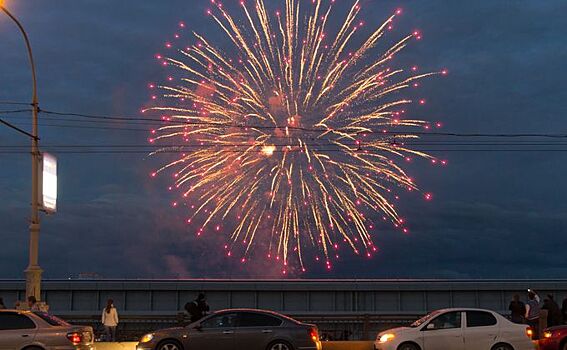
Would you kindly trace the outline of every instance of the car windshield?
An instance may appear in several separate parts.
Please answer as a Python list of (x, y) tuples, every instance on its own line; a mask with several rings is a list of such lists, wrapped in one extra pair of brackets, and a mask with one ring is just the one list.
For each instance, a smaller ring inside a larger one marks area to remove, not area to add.
[(429, 314), (428, 314), (412, 323), (412, 324), (409, 326), (413, 328), (418, 327), (424, 323), (428, 321), (439, 314), (441, 312), (439, 311), (435, 311)]
[(44, 312), (34, 312), (35, 316), (36, 315), (49, 324), (53, 326), (69, 326), (70, 324), (63, 320), (57, 317)]

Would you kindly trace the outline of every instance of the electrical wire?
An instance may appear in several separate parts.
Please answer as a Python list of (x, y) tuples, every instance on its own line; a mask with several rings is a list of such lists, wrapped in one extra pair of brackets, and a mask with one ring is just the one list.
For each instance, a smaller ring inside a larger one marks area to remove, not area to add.
[[(63, 116), (90, 119), (95, 119), (82, 121), (67, 118), (63, 119), (57, 118), (50, 118), (49, 121), (64, 121), (82, 123), (107, 123), (132, 122), (136, 125), (150, 125), (155, 126), (155, 123), (163, 124), (178, 123), (180, 121), (170, 121), (159, 118), (146, 118), (127, 116), (106, 115), (53, 111), (40, 109), (40, 113), (46, 114), (50, 116)], [(383, 131), (361, 132), (362, 135), (380, 134), (391, 135), (397, 135), (404, 134), (408, 135), (425, 136), (473, 137), (514, 138), (530, 137), (553, 138), (567, 138), (567, 134), (547, 133), (465, 133), (449, 132), (427, 131), (393, 131)], [(271, 130), (279, 128), (286, 128), (290, 130), (302, 131), (312, 133), (319, 133), (326, 130), (311, 128), (287, 126), (244, 125), (237, 125), (221, 123), (197, 122), (192, 122), (188, 121), (184, 123), (189, 126), (210, 126), (251, 129), (267, 129)], [(0, 114), (13, 114), (27, 112), (31, 112), (31, 109), (0, 111)], [(142, 131), (144, 129), (134, 130), (126, 128), (114, 128), (119, 130)], [(55, 127), (60, 126), (53, 124), (46, 124), (45, 126)], [(64, 127), (72, 128), (72, 125), (64, 125)], [(78, 128), (87, 128), (83, 126), (75, 126)], [(115, 127), (108, 127), (109, 130)]]
[[(492, 140), (497, 139), (543, 138), (560, 139), (567, 138), (567, 134), (551, 133), (467, 133), (424, 131), (380, 131), (363, 133), (362, 140), (358, 144), (348, 145), (367, 153), (376, 152), (364, 148), (371, 142), (366, 137), (372, 134), (388, 135), (390, 144), (398, 144), (402, 146), (412, 146), (412, 150), (432, 152), (567, 152), (567, 142), (559, 141), (542, 141), (526, 140), (508, 141)], [(152, 131), (144, 128), (125, 127), (124, 124), (135, 126), (178, 123), (178, 121), (170, 121), (154, 118), (77, 113), (46, 110), (40, 110), (44, 117), (40, 121), (40, 127), (104, 130), (129, 131), (149, 133)], [(64, 145), (42, 145), (42, 149), (57, 151), (58, 153), (79, 154), (146, 154), (154, 152), (165, 153), (186, 153), (210, 147), (230, 152), (242, 152), (241, 148), (249, 149), (250, 145), (241, 143), (223, 145), (213, 144), (172, 144), (156, 145), (152, 144), (112, 145), (97, 144), (93, 145), (68, 144)], [(312, 150), (320, 152), (344, 152), (327, 139), (320, 139), (303, 135), (305, 140), (314, 142), (309, 145)], [(213, 123), (187, 122), (188, 126), (211, 126), (237, 128), (276, 129), (282, 126), (240, 125)], [(439, 140), (405, 140), (401, 142), (395, 139), (395, 135), (408, 135), (431, 136), (450, 138), (469, 138), (466, 142), (458, 140), (443, 139)], [(14, 145), (0, 145), (0, 154), (18, 154), (27, 153), (28, 144), (24, 146)], [(33, 111), (31, 109), (1, 110), (0, 114), (8, 114), (4, 117), (22, 117), (17, 114)], [(288, 130), (300, 131), (306, 133), (319, 133), (324, 130), (319, 129), (298, 127), (288, 127)], [(284, 150), (279, 149), (274, 152), (300, 152), (295, 145), (284, 143), (273, 145), (277, 147), (294, 147), (290, 149)], [(1, 104), (30, 105), (27, 103), (2, 101)], [(274, 139), (287, 139), (287, 136), (274, 136)], [(18, 124), (31, 125), (27, 122), (22, 123)], [(3, 123), (12, 127), (12, 123)], [(493, 138), (485, 141), (481, 138)], [(299, 136), (296, 131), (295, 136)]]
[[(507, 152), (517, 153), (522, 152), (522, 153), (527, 152), (531, 153), (538, 152), (549, 152), (558, 153), (567, 152), (567, 148), (563, 149), (551, 149), (541, 150), (535, 149), (515, 150), (511, 149), (505, 150), (481, 149), (464, 149), (460, 150), (452, 149), (431, 149), (423, 150), (421, 151), (440, 152), (462, 152), (466, 153), (471, 152), (484, 152), (488, 153)], [(143, 154), (147, 155), (152, 152), (138, 150), (132, 150), (128, 151), (120, 150), (92, 150), (86, 151), (64, 150), (62, 151), (57, 151), (58, 154), (129, 154)], [(0, 154), (28, 154), (30, 151), (0, 151)], [(165, 150), (156, 153), (184, 154), (191, 153), (188, 151), (173, 151)], [(326, 153), (340, 153), (343, 151), (337, 150), (333, 150), (317, 149), (317, 152)], [(242, 153), (239, 150), (227, 150), (224, 152), (235, 152)], [(277, 150), (272, 153), (281, 153), (285, 151)], [(259, 150), (256, 152), (260, 153), (263, 151)], [(299, 152), (297, 151), (287, 151), (290, 152)]]
[(0, 105), (28, 105), (28, 106), (32, 105), (32, 104), (28, 102), (24, 102), (6, 101), (0, 101)]
[[(561, 138), (567, 138), (567, 134), (537, 133), (465, 133), (422, 131), (423, 132), (407, 131), (374, 131), (372, 132), (364, 132), (360, 134), (370, 134), (374, 133), (383, 134), (401, 134), (426, 135), (450, 136), (461, 137), (538, 137)], [(163, 123), (168, 123), (172, 121), (155, 118), (147, 118), (116, 116), (110, 116), (90, 114), (62, 112), (51, 111), (43, 109), (39, 111), (50, 115), (73, 116), (83, 118), (87, 118), (109, 120), (134, 121), (153, 121)], [(287, 128), (290, 130), (295, 130), (311, 132), (316, 132), (327, 131), (322, 129), (287, 126), (273, 126), (251, 125), (238, 125), (218, 123), (186, 122), (187, 125), (220, 126), (221, 127), (250, 128), (263, 129)]]

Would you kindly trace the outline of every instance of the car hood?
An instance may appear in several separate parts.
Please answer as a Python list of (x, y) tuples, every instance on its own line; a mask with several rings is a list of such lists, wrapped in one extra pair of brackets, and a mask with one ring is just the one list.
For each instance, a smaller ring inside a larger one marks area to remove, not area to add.
[(179, 334), (185, 331), (186, 332), (185, 328), (181, 327), (170, 327), (172, 328), (167, 328), (154, 331), (153, 333), (156, 335), (166, 335), (170, 336), (175, 334)]
[(388, 330), (381, 332), (377, 335), (379, 336), (390, 333), (397, 334), (403, 333), (408, 331), (412, 329), (413, 328), (407, 327), (398, 327), (396, 328), (388, 329)]

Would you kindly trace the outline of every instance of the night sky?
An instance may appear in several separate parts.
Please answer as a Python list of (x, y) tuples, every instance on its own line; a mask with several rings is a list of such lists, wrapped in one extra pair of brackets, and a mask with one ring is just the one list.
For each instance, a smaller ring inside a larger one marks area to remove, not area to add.
[[(496, 152), (464, 151), (457, 152), (439, 151), (434, 154), (450, 162), (446, 167), (433, 167), (423, 160), (411, 165), (410, 172), (423, 190), (434, 194), (434, 201), (425, 201), (418, 193), (404, 195), (399, 209), (412, 230), (406, 235), (383, 225), (374, 234), (380, 252), (370, 260), (345, 251), (330, 273), (313, 263), (309, 272), (291, 277), (356, 278), (554, 278), (567, 276), (567, 187), (565, 183), (567, 152), (533, 151)], [(425, 81), (421, 94), (428, 102), (423, 119), (444, 122), (443, 131), (462, 133), (567, 133), (567, 48), (565, 44), (567, 3), (563, 0), (488, 0), (470, 1), (436, 0), (409, 1), (363, 0), (363, 17), (369, 29), (379, 24), (400, 6), (405, 12), (385, 41), (393, 41), (417, 28), (424, 32), (423, 40), (411, 44), (400, 57), (400, 65), (417, 64), (424, 70), (450, 69), (449, 76)], [(59, 162), (59, 213), (42, 219), (40, 263), (46, 278), (77, 277), (80, 272), (91, 272), (107, 278), (220, 277), (281, 277), (279, 269), (262, 260), (243, 265), (224, 256), (218, 237), (195, 238), (194, 229), (183, 222), (187, 214), (180, 208), (170, 208), (174, 195), (166, 190), (170, 178), (151, 179), (148, 175), (161, 161), (141, 154), (57, 154)], [(166, 74), (153, 57), (176, 32), (179, 21), (223, 44), (215, 24), (206, 16), (207, 0), (162, 1), (58, 0), (6, 0), (7, 7), (20, 19), (29, 33), (37, 63), (40, 105), (43, 109), (105, 115), (137, 116), (149, 99), (148, 82), (159, 81)], [(0, 278), (20, 278), (27, 262), (30, 179), (30, 154), (0, 154)], [(14, 24), (2, 13), (0, 17), (0, 101), (30, 101), (29, 71), (22, 39)], [(40, 130), (41, 145), (147, 145), (148, 132), (43, 126)], [(30, 144), (24, 136), (0, 125), (0, 147)], [(0, 118), (30, 130), (30, 114), (0, 114)], [(338, 12), (346, 11), (351, 0), (338, 0)], [(0, 104), (0, 111), (19, 109), (23, 106)], [(125, 123), (116, 128), (133, 128)]]

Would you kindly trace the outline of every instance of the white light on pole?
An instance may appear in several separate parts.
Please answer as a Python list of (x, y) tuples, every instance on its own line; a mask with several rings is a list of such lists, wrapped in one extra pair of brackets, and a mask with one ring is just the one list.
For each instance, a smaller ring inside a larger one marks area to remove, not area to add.
[(50, 154), (46, 153), (42, 153), (40, 170), (42, 171), (40, 179), (40, 197), (39, 201), (41, 209), (48, 213), (55, 213), (57, 208), (57, 158)]

